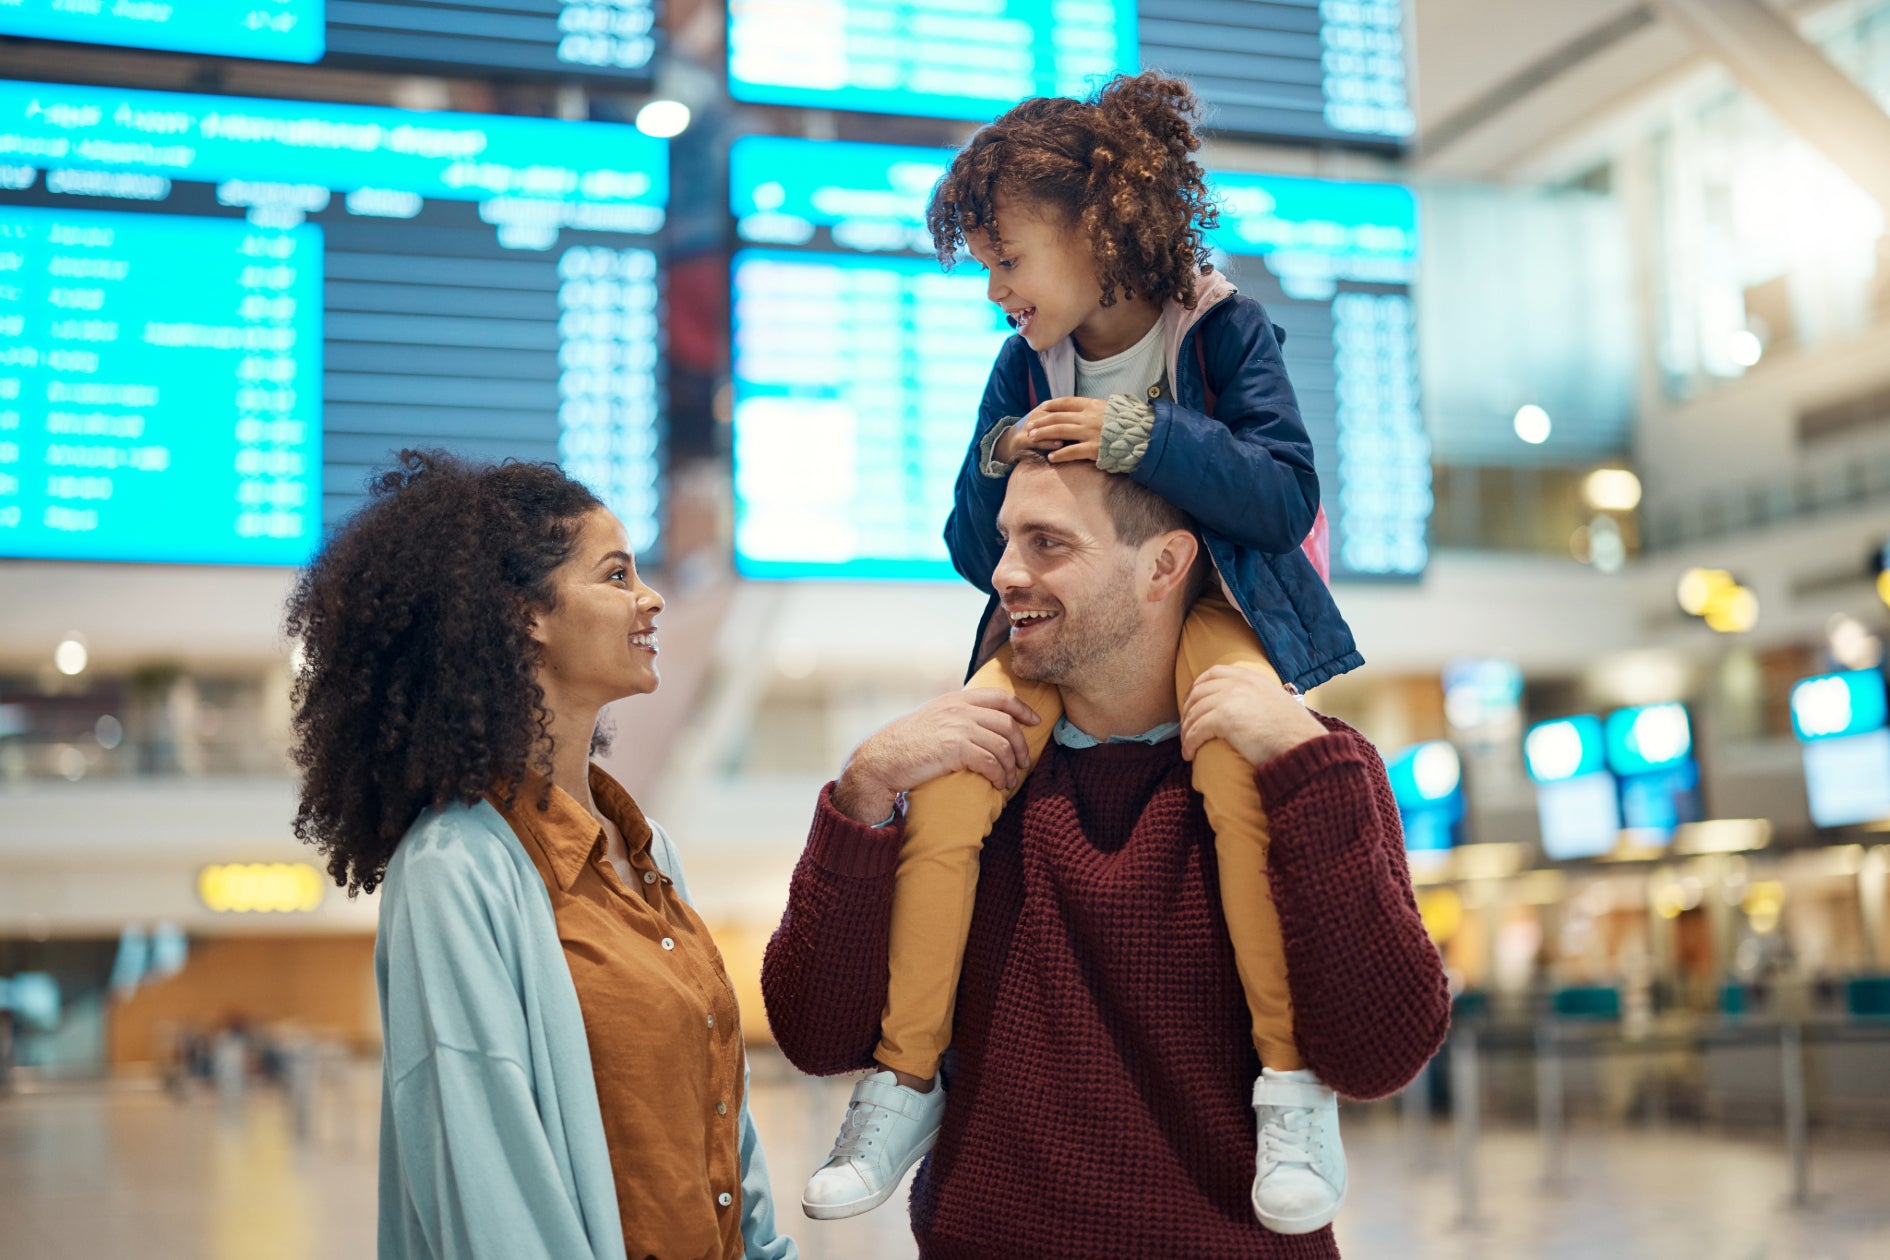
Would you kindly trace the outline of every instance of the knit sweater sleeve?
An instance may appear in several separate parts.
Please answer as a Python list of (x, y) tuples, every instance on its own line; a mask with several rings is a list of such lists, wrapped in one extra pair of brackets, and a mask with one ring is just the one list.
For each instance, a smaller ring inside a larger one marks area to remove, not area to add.
[(1281, 923), (1297, 1039), (1305, 1061), (1325, 1083), (1347, 1097), (1369, 1100), (1395, 1092), (1409, 1083), (1441, 1046), (1448, 1028), (1450, 1001), (1442, 964), (1418, 914), (1404, 851), (1401, 823), (1382, 760), (1368, 740), (1340, 722), (1322, 718), (1331, 732), (1265, 764), (1255, 774), (1270, 823), (1269, 875)]
[(786, 912), (763, 956), (762, 988), (770, 1029), (788, 1061), (809, 1075), (833, 1075), (872, 1067), (887, 990), (893, 877), (903, 833), (903, 821), (878, 829), (854, 822), (834, 807), (831, 783), (820, 794), (808, 840), (790, 882)]

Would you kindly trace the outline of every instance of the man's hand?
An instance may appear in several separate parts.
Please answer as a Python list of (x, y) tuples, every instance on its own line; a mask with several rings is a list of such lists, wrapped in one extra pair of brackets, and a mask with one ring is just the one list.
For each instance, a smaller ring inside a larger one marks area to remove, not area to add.
[(1037, 725), (1039, 716), (1015, 696), (997, 688), (982, 688), (946, 695), (879, 729), (855, 750), (835, 787), (834, 802), (841, 812), (859, 823), (877, 824), (890, 815), (897, 795), (953, 771), (969, 770), (982, 775), (1001, 791), (1013, 788), (1029, 767), (1028, 749), (1018, 724)]
[(1106, 400), (1071, 396), (1050, 400), (1040, 405), (1010, 429), (997, 444), (996, 455), (1005, 462), (1014, 464), (1026, 448), (1047, 451), (1052, 463), (1093, 460), (1099, 455)]
[(1183, 757), (1192, 760), (1203, 745), (1216, 738), (1224, 739), (1256, 768), (1299, 745), (1328, 733), (1326, 727), (1275, 679), (1254, 671), (1224, 664), (1211, 667), (1198, 678), (1182, 709), (1181, 737)]

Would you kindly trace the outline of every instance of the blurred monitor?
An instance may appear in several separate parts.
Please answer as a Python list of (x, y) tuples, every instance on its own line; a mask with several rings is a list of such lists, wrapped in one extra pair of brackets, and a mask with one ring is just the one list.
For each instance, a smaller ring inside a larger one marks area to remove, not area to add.
[[(750, 577), (952, 578), (942, 533), (991, 364), (1008, 330), (974, 264), (941, 269), (924, 226), (925, 201), (953, 155), (949, 150), (753, 136), (732, 146), (729, 187), (741, 246), (732, 262), (736, 551), (739, 569)], [(1211, 243), (1238, 287), (1262, 301), (1288, 335), (1282, 351), (1315, 449), (1333, 540), (1333, 576), (1414, 579), (1426, 565), (1430, 467), (1418, 409), (1409, 286), (1415, 255), (1415, 202), (1403, 187), (1227, 173), (1210, 176), (1227, 205)]]
[(1658, 770), (1623, 776), (1619, 780), (1623, 827), (1647, 833), (1644, 838), (1664, 843), (1679, 826), (1701, 820), (1698, 764), (1688, 758)]
[(472, 457), (559, 460), (617, 510), (637, 548), (656, 540), (660, 423), (657, 367), (659, 274), (648, 236), (662, 226), (667, 195), (666, 146), (627, 126), (8, 82), (0, 90), (0, 390), (0, 557), (295, 565), (308, 557), (320, 534), (362, 502), (366, 474), (403, 446), (445, 447)]
[(1691, 760), (1693, 741), (1687, 709), (1682, 703), (1672, 702), (1646, 706), (1620, 709), (1608, 714), (1604, 733), (1607, 764), (1618, 775), (1636, 775), (1674, 767)]
[(1453, 745), (1442, 740), (1420, 743), (1387, 759), (1387, 773), (1399, 811), (1408, 852), (1430, 852), (1455, 847), (1465, 810), (1460, 757)]
[(1537, 785), (1538, 813), (1544, 855), (1554, 862), (1596, 857), (1613, 850), (1622, 826), (1621, 804), (1614, 775), (1603, 770)]
[(1593, 715), (1576, 715), (1536, 723), (1527, 730), (1524, 741), (1524, 755), (1527, 772), (1537, 784), (1544, 785), (1588, 776), (1605, 769), (1605, 740), (1601, 720)]
[(648, 82), (658, 41), (658, 0), (8, 0), (0, 6), (0, 35), (290, 62), (414, 68), (447, 75), (457, 71), (510, 73), (535, 76), (594, 76)]
[(1878, 669), (1846, 671), (1803, 679), (1792, 687), (1790, 702), (1794, 734), (1807, 744), (1821, 740), (1842, 738), (1881, 729), (1890, 721), (1890, 702), (1887, 698), (1884, 673)]
[(731, 96), (749, 102), (974, 120), (991, 119), (1028, 96), (1084, 94), (1095, 81), (1137, 69), (1135, 0), (994, 0), (970, 5), (958, 0), (733, 0), (728, 9), (728, 81)]
[(1247, 137), (1377, 149), (1396, 149), (1413, 134), (1403, 27), (1405, 7), (1401, 2), (1340, 0), (1142, 0), (1139, 23), (1141, 63), (1188, 79), (1207, 107), (1207, 127), (1216, 132)]
[(1804, 745), (1803, 752), (1809, 810), (1814, 823), (1819, 827), (1834, 828), (1890, 820), (1890, 730), (1879, 729), (1862, 733), (1815, 740)]
[(731, 200), (742, 245), (732, 258), (735, 551), (739, 572), (757, 578), (955, 579), (942, 535), (988, 373), (1008, 329), (975, 265), (943, 271), (922, 222), (926, 198), (952, 155), (935, 149), (747, 136), (734, 143), (730, 161)]
[(1396, 150), (1412, 133), (1401, 4), (1393, 3), (1311, 3), (1306, 0), (1071, 0), (996, 0), (974, 5), (945, 0), (739, 0), (728, 7), (729, 92), (749, 102), (986, 121), (1028, 96), (1080, 96), (1113, 74), (1150, 66), (1188, 79), (1205, 104), (1209, 130), (1235, 136), (1386, 150)]
[(1405, 186), (1213, 171), (1209, 179), (1222, 201), (1220, 227), (1209, 237), (1224, 270), (1242, 292), (1260, 301), (1286, 336), (1280, 350), (1313, 446), (1330, 527), (1332, 574), (1335, 579), (1417, 580), (1426, 567), (1432, 498), (1430, 449), (1421, 416), (1412, 285), (1417, 263), (1417, 204)]

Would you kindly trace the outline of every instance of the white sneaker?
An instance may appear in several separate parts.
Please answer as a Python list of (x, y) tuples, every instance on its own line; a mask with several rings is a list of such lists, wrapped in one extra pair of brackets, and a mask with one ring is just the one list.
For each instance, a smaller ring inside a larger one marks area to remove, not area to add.
[(812, 1175), (803, 1193), (802, 1206), (807, 1217), (823, 1220), (849, 1218), (877, 1207), (894, 1193), (909, 1168), (936, 1144), (944, 1109), (946, 1092), (940, 1082), (927, 1094), (900, 1085), (891, 1071), (880, 1071), (861, 1080), (854, 1088), (844, 1123), (826, 1163)]
[(1346, 1163), (1339, 1132), (1336, 1094), (1307, 1069), (1285, 1072), (1264, 1069), (1254, 1088), (1252, 1099), (1258, 1126), (1257, 1170), (1251, 1198), (1258, 1220), (1270, 1231), (1292, 1235), (1310, 1233), (1331, 1223), (1344, 1199), (1347, 1185)]

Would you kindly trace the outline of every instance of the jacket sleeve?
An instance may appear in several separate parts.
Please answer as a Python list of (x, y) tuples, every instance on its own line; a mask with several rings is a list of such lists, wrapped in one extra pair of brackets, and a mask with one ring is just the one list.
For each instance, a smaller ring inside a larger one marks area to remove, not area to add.
[[(387, 1020), (388, 1107), (398, 1154), (399, 1191), (409, 1199), (430, 1255), (447, 1260), (562, 1260), (596, 1253), (585, 1222), (565, 1182), (536, 1104), (529, 1067), (526, 1016), (513, 976), (511, 933), (520, 926), (515, 903), (464, 857), (447, 849), (408, 866), (405, 875), (418, 893), (389, 906), (380, 928), (388, 961)], [(614, 1218), (607, 1225), (613, 1235), (621, 1228)]]
[(1287, 554), (1299, 547), (1312, 529), (1321, 494), (1312, 449), (1269, 317), (1258, 304), (1242, 302), (1224, 316), (1210, 315), (1197, 330), (1210, 380), (1225, 382), (1211, 416), (1163, 398), (1154, 403), (1155, 417), (1146, 452), (1131, 476), (1195, 518), (1200, 525), (1240, 545), (1271, 554)]
[(771, 1030), (786, 1058), (809, 1075), (833, 1075), (872, 1067), (887, 990), (893, 877), (903, 833), (903, 821), (879, 830), (852, 821), (833, 806), (831, 783), (820, 794), (809, 838), (791, 880), (786, 912), (763, 957), (762, 988)]
[(986, 594), (993, 593), (991, 578), (1001, 554), (996, 521), (1004, 499), (1008, 477), (993, 477), (983, 472), (982, 438), (1008, 416), (1022, 417), (1029, 409), (1028, 395), (1029, 349), (1020, 337), (1005, 340), (988, 379), (979, 409), (977, 430), (969, 444), (956, 481), (953, 509), (945, 526), (945, 539), (955, 570)]
[[(778, 1232), (769, 1171), (749, 1102), (749, 1073), (745, 1064), (743, 1099), (740, 1112), (739, 1146), (742, 1198), (742, 1231), (745, 1260), (799, 1260), (799, 1250), (793, 1239)], [(684, 901), (692, 903), (678, 851), (666, 830), (651, 820), (653, 857), (659, 869), (673, 881), (676, 890)]]
[(1280, 918), (1297, 1039), (1304, 1059), (1326, 1084), (1347, 1097), (1369, 1100), (1396, 1092), (1410, 1082), (1440, 1047), (1448, 1030), (1450, 1001), (1442, 964), (1418, 914), (1404, 852), (1402, 830), (1382, 760), (1367, 740), (1341, 723), (1322, 718), (1332, 731), (1260, 767), (1255, 776), (1270, 822), (1269, 875)]

